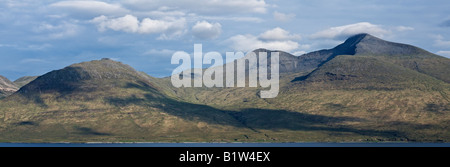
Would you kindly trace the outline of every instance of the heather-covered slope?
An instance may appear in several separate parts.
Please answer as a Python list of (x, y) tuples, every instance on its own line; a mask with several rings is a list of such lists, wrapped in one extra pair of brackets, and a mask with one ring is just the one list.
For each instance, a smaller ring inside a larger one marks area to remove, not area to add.
[(20, 88), (24, 86), (37, 78), (39, 76), (24, 76), (26, 77), (22, 77), (18, 79), (13, 82), (18, 88)]
[(85, 142), (90, 141), (232, 141), (246, 138), (241, 133), (253, 134), (254, 132), (223, 111), (206, 106), (186, 103), (174, 100), (160, 92), (160, 88), (153, 84), (146, 76), (127, 65), (107, 59), (94, 61), (75, 64), (60, 70), (53, 71), (39, 77), (35, 80), (23, 87), (16, 93), (0, 101), (0, 141), (30, 142), (67, 141)]
[[(259, 88), (173, 88), (169, 78), (155, 78), (135, 70), (127, 65), (107, 59), (76, 64), (63, 69), (50, 72), (37, 78), (12, 95), (0, 101), (0, 141), (24, 141), (28, 142), (61, 141), (85, 142), (90, 141), (153, 141), (176, 142), (187, 141), (210, 142), (218, 141), (233, 142), (314, 142), (399, 141), (450, 142), (450, 85), (448, 81), (449, 69), (449, 59), (435, 55), (413, 46), (388, 42), (366, 34), (361, 34), (352, 37), (333, 49), (323, 50), (302, 55), (298, 57), (285, 52), (280, 52), (280, 92), (276, 98), (263, 99), (258, 96)], [(259, 49), (256, 52), (269, 50)]]

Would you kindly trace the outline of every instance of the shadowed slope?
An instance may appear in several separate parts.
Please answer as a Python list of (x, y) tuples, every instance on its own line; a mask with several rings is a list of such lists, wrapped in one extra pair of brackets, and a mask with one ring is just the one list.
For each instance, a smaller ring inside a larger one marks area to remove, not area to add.
[(391, 62), (397, 65), (429, 75), (445, 82), (450, 83), (450, 65), (450, 59), (436, 55), (414, 46), (386, 41), (370, 35), (368, 34), (358, 34), (348, 39), (343, 43), (330, 50), (323, 50), (306, 54), (301, 56), (303, 61), (309, 62), (310, 61), (317, 62), (310, 68), (319, 67), (339, 55), (346, 55), (365, 56), (374, 57), (387, 62)]
[[(16, 93), (0, 101), (0, 129), (1, 133), (0, 140), (27, 141), (150, 141), (173, 141), (178, 140), (195, 141), (211, 140), (223, 141), (242, 137), (241, 133), (254, 133), (227, 113), (207, 106), (191, 104), (177, 101), (168, 97), (145, 75), (124, 64), (107, 59), (75, 64), (60, 70), (53, 71), (39, 77), (23, 87)], [(233, 134), (225, 136), (229, 132)], [(214, 134), (208, 136), (209, 132)]]

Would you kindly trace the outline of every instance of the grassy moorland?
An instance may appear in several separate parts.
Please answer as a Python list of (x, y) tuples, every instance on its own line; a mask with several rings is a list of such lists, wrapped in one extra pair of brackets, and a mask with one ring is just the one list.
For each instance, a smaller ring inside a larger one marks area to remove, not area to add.
[(390, 141), (449, 142), (450, 138), (450, 60), (427, 52), (412, 46), (387, 42), (364, 34), (350, 38), (344, 43), (332, 49), (314, 52), (297, 57), (286, 53), (281, 54), (280, 92), (276, 98), (266, 99), (259, 98), (259, 91), (264, 88), (175, 88), (171, 85), (170, 78), (154, 78), (136, 70), (127, 65), (107, 59), (75, 64), (60, 70), (53, 71), (35, 79), (13, 94), (0, 100), (0, 142), (371, 142)]

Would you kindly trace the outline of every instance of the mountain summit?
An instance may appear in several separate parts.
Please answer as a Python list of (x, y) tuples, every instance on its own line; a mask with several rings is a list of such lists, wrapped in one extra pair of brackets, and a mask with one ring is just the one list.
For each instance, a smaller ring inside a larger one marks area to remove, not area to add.
[(154, 88), (148, 81), (146, 76), (127, 65), (105, 58), (101, 60), (97, 60), (75, 64), (72, 65), (60, 70), (55, 70), (37, 78), (23, 87), (17, 92), (21, 94), (33, 93), (39, 92), (39, 93), (55, 91), (61, 93), (69, 93), (75, 91), (79, 92), (109, 89), (115, 87), (119, 87), (121, 82), (141, 83)]
[(360, 56), (376, 58), (376, 60), (384, 61), (425, 74), (446, 82), (450, 83), (450, 64), (450, 59), (436, 55), (414, 46), (405, 44), (391, 42), (383, 40), (368, 34), (359, 34), (349, 38), (343, 43), (331, 49), (321, 50), (305, 54), (300, 56), (298, 64), (300, 71), (310, 71), (315, 70), (338, 56), (343, 55)]
[[(331, 49), (324, 49), (297, 56), (281, 51), (276, 51), (280, 53), (280, 73), (293, 73), (304, 72), (308, 73), (312, 72), (328, 62), (339, 56), (345, 55), (370, 57), (375, 58), (374, 60), (384, 61), (428, 75), (440, 80), (450, 83), (450, 62), (449, 58), (442, 57), (429, 52), (417, 47), (411, 45), (391, 42), (375, 37), (369, 34), (364, 33), (362, 34), (358, 34), (350, 37), (341, 44)], [(257, 54), (260, 52), (268, 52), (268, 56), (273, 51), (265, 49), (258, 49), (253, 51)]]

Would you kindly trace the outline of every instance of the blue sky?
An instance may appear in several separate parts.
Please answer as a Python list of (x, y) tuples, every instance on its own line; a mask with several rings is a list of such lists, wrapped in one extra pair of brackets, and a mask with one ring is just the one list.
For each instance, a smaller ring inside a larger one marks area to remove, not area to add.
[(193, 52), (194, 43), (203, 43), (203, 52), (217, 51), (223, 54), (228, 51), (248, 51), (259, 48), (263, 48), (284, 50), (297, 55), (316, 50), (331, 48), (342, 42), (348, 37), (355, 34), (365, 32), (390, 41), (412, 44), (443, 56), (450, 57), (450, 2), (446, 0), (401, 0), (395, 1), (359, 0), (341, 0), (337, 1), (325, 0), (291, 0), (287, 1), (277, 0), (230, 0), (226, 1), (214, 0), (107, 0), (99, 1), (11, 0), (0, 0), (0, 74), (14, 80), (23, 76), (41, 75), (53, 70), (57, 70), (74, 63), (108, 57), (130, 65), (155, 77), (168, 76), (177, 65), (170, 65), (171, 55), (176, 51)]

